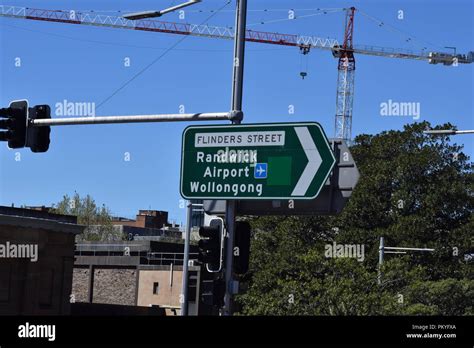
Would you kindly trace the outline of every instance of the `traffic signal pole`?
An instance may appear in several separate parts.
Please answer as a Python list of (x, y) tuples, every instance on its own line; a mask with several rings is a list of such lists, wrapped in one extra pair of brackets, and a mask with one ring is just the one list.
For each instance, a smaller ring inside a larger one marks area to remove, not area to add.
[(378, 285), (382, 285), (382, 267), (384, 260), (385, 254), (406, 254), (413, 251), (420, 252), (433, 252), (436, 250), (432, 248), (425, 248), (403, 247), (391, 247), (385, 246), (384, 237), (380, 236), (379, 252), (378, 275), (377, 277), (378, 281)]
[(220, 113), (215, 113), (171, 114), (143, 115), (111, 116), (81, 117), (46, 119), (39, 119), (31, 120), (29, 125), (34, 127), (49, 126), (77, 125), (98, 124), (130, 123), (159, 122), (197, 121), (229, 120), (235, 119), (236, 115), (231, 112), (222, 112)]
[[(242, 104), (243, 82), (245, 47), (246, 18), (247, 12), (247, 0), (236, 0), (236, 30), (234, 38), (234, 48), (233, 71), (231, 111), (236, 115), (242, 116)], [(224, 301), (224, 309), (223, 314), (228, 316), (232, 314), (232, 308), (233, 296), (235, 292), (235, 288), (233, 276), (233, 254), (235, 231), (235, 217), (236, 213), (235, 200), (226, 200), (226, 220), (227, 234), (226, 257), (225, 271), (226, 291)], [(240, 124), (242, 117), (231, 120), (233, 124)]]
[(184, 258), (183, 262), (182, 285), (182, 296), (180, 297), (181, 307), (181, 316), (188, 316), (188, 291), (189, 269), (189, 261), (190, 239), (191, 236), (192, 222), (193, 204), (188, 200), (187, 211), (187, 219), (185, 237)]

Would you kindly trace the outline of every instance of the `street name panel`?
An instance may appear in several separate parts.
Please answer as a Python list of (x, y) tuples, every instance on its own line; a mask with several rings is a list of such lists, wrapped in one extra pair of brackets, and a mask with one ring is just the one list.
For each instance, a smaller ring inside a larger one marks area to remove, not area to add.
[(250, 124), (226, 126), (190, 126), (183, 132), (180, 192), (185, 199), (312, 199), (317, 196), (330, 174), (335, 162), (335, 158), (322, 127), (317, 122), (303, 122), (300, 123)]

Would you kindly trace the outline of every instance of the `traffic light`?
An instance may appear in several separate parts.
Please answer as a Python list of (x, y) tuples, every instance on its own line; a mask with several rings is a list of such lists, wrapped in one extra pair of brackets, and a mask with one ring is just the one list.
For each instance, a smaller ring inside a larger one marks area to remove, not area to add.
[[(50, 139), (50, 126), (43, 126), (39, 127), (29, 127), (27, 134), (27, 146), (30, 147), (31, 151), (36, 153), (41, 152), (45, 152), (49, 149)], [(32, 120), (35, 119), (50, 119), (50, 107), (47, 105), (38, 105), (34, 107), (29, 109), (29, 113), (28, 118)]]
[(29, 108), (26, 100), (11, 102), (8, 108), (0, 108), (0, 129), (7, 129), (4, 131), (0, 132), (0, 141), (8, 141), (8, 147), (13, 149), (26, 147), (30, 147), (32, 152), (45, 152), (49, 149), (50, 139), (50, 126), (34, 127), (30, 126), (30, 120), (39, 119), (51, 119), (49, 105), (39, 105)]
[(237, 274), (244, 274), (248, 271), (249, 265), (250, 249), (251, 227), (249, 223), (245, 221), (237, 221), (235, 224), (235, 230), (234, 249), (233, 256), (234, 272)]
[(5, 119), (0, 119), (0, 129), (7, 129), (5, 131), (0, 132), (0, 141), (8, 141), (8, 147), (13, 149), (25, 147), (26, 143), (27, 124), (28, 112), (28, 102), (24, 100), (22, 101), (17, 101), (11, 102), (8, 108), (0, 108), (0, 117)]
[(225, 281), (222, 279), (210, 279), (208, 280), (203, 280), (201, 284), (201, 299), (203, 304), (214, 307), (220, 308), (224, 305), (225, 287)]
[(223, 220), (220, 218), (211, 219), (210, 225), (200, 227), (199, 234), (201, 238), (198, 243), (199, 252), (198, 256), (198, 260), (203, 263), (207, 264), (207, 270), (210, 272), (219, 272), (222, 268), (223, 259), (222, 258), (223, 240), (224, 242), (223, 234), (224, 230)]

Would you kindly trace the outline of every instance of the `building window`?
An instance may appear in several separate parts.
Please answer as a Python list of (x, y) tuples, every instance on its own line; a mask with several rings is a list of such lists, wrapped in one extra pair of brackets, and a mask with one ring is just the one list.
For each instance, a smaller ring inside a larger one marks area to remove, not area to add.
[(153, 294), (156, 295), (158, 294), (159, 290), (159, 282), (154, 282), (153, 285)]

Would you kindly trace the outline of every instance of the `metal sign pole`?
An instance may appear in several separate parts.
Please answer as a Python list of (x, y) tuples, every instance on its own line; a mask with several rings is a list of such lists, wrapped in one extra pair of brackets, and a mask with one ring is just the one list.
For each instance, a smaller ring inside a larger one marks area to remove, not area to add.
[(384, 237), (380, 237), (379, 251), (379, 255), (378, 274), (378, 284), (381, 285), (382, 281), (382, 272), (381, 270), (384, 258), (384, 251), (385, 253), (384, 246)]
[(187, 207), (187, 219), (185, 239), (184, 254), (183, 262), (182, 283), (182, 295), (180, 299), (181, 301), (181, 316), (188, 316), (188, 283), (189, 275), (188, 277), (189, 260), (190, 238), (191, 233), (192, 215), (193, 209), (193, 205), (189, 200)]
[[(235, 113), (241, 113), (242, 109), (243, 75), (244, 69), (245, 42), (246, 26), (247, 4), (247, 0), (236, 0), (236, 28), (234, 44), (233, 75), (231, 111)], [(232, 315), (232, 297), (234, 293), (234, 286), (232, 274), (233, 253), (234, 243), (235, 217), (236, 208), (235, 207), (235, 200), (228, 200), (226, 203), (226, 218), (227, 234), (226, 259), (225, 273), (226, 287), (226, 291), (224, 301), (224, 315)], [(241, 119), (234, 119), (232, 124), (239, 124)]]
[(384, 237), (380, 237), (379, 253), (378, 274), (378, 284), (381, 285), (382, 283), (382, 273), (381, 269), (384, 261), (384, 255), (387, 254), (405, 254), (409, 251), (429, 252), (433, 252), (436, 250), (432, 248), (424, 248), (402, 247), (389, 247), (385, 246), (384, 239)]

